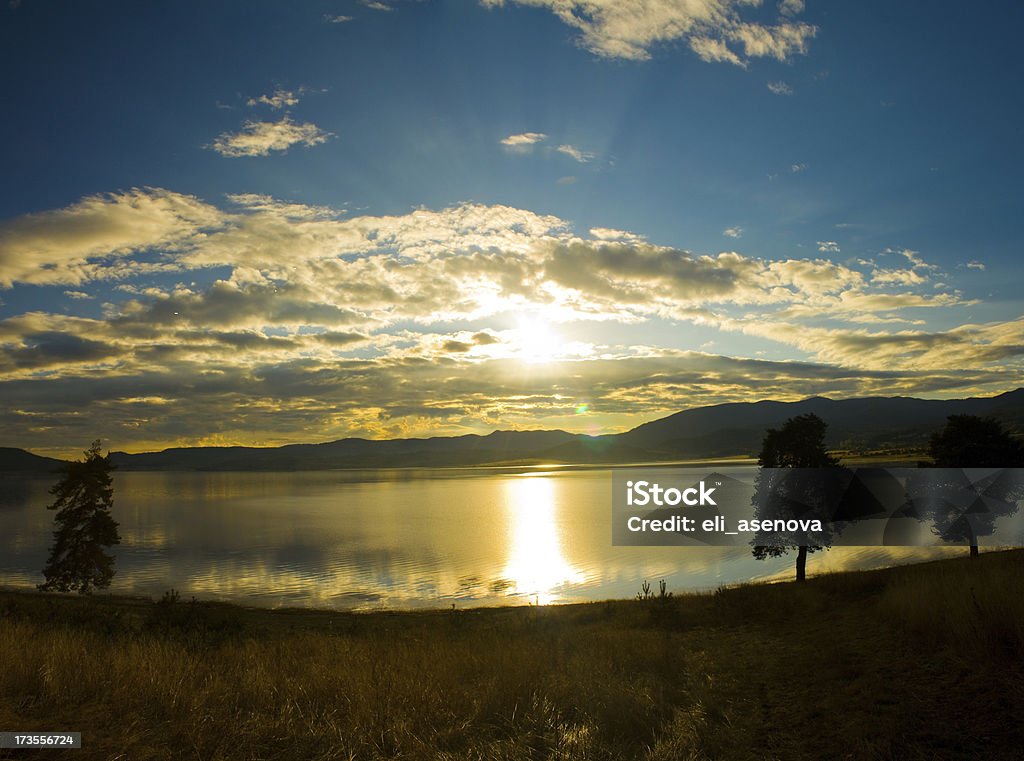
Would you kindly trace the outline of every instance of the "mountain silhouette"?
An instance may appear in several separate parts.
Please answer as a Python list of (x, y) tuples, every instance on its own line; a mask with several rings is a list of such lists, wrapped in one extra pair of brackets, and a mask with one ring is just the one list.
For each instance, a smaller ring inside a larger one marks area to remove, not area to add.
[[(312, 470), (340, 468), (430, 467), (556, 463), (590, 464), (663, 461), (756, 455), (767, 427), (778, 427), (788, 418), (813, 412), (828, 423), (827, 445), (833, 449), (860, 451), (876, 449), (925, 449), (929, 435), (941, 429), (950, 414), (965, 414), (996, 417), (1011, 430), (1024, 431), (1024, 387), (997, 396), (947, 400), (927, 400), (908, 397), (871, 397), (836, 400), (818, 396), (794, 402), (762, 401), (751, 403), (729, 403), (688, 409), (641, 425), (624, 433), (593, 436), (561, 431), (496, 431), (487, 435), (379, 440), (352, 438), (317, 444), (299, 444), (270, 448), (244, 446), (179, 448), (140, 454), (112, 452), (113, 463), (122, 470)], [(60, 461), (39, 457), (20, 449), (0, 448), (0, 471), (47, 472), (60, 465)]]

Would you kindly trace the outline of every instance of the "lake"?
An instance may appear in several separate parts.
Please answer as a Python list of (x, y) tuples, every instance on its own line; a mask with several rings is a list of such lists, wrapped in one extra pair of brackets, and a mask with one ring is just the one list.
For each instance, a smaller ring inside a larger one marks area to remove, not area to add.
[[(173, 586), (184, 598), (217, 599), (261, 606), (296, 606), (347, 609), (400, 609), (560, 603), (634, 597), (646, 578), (655, 589), (661, 578), (674, 593), (792, 575), (793, 556), (758, 562), (744, 548), (614, 547), (611, 543), (611, 469), (500, 468), (434, 470), (409, 469), (311, 472), (114, 472), (114, 510), (122, 543), (114, 548), (117, 572), (109, 592), (156, 597)], [(53, 511), (45, 510), (55, 478), (0, 477), (0, 585), (30, 588), (41, 582), (53, 528)], [(808, 574), (851, 568), (866, 568), (966, 552), (962, 549), (866, 548), (839, 548), (810, 556)], [(750, 474), (752, 466), (736, 466), (725, 473)], [(707, 466), (691, 469), (697, 479), (710, 472)]]

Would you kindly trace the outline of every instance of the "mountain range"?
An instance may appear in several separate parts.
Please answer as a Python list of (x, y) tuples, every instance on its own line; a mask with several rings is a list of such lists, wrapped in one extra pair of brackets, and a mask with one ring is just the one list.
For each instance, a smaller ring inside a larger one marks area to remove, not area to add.
[[(1024, 387), (992, 397), (943, 400), (929, 400), (907, 397), (871, 397), (836, 400), (818, 396), (794, 402), (762, 401), (751, 403), (729, 403), (688, 409), (617, 434), (593, 436), (560, 431), (496, 431), (488, 435), (382, 440), (351, 438), (317, 444), (297, 444), (271, 448), (241, 447), (170, 448), (159, 452), (132, 454), (114, 451), (110, 456), (119, 470), (314, 470), (344, 468), (433, 467), (541, 463), (593, 464), (682, 460), (756, 455), (767, 427), (777, 427), (790, 417), (813, 412), (829, 424), (827, 442), (831, 449), (849, 452), (924, 450), (930, 434), (942, 428), (948, 415), (963, 414), (994, 417), (1019, 434), (1024, 432)], [(41, 457), (20, 449), (0, 447), (0, 471), (50, 472), (62, 462)]]

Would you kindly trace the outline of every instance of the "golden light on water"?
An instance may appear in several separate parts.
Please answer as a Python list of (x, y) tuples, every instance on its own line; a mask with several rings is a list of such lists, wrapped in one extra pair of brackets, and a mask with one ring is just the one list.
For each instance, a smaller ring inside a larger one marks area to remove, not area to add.
[(502, 575), (513, 582), (511, 593), (530, 597), (539, 604), (548, 604), (558, 599), (557, 590), (565, 584), (577, 584), (585, 580), (584, 574), (569, 563), (563, 554), (562, 539), (557, 521), (555, 483), (553, 479), (538, 474), (508, 480), (505, 485), (505, 507), (509, 522), (509, 559)]

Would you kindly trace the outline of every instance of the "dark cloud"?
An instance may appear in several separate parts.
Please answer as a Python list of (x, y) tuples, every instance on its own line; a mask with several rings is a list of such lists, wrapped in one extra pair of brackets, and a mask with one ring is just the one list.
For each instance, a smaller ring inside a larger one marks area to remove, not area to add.
[(49, 331), (28, 334), (23, 337), (23, 345), (4, 349), (4, 363), (19, 369), (38, 369), (60, 365), (96, 362), (110, 359), (120, 354), (118, 348), (103, 342), (92, 340), (71, 334)]
[(500, 343), (500, 339), (488, 332), (478, 332), (472, 335), (473, 342), (477, 345), (491, 345)]

